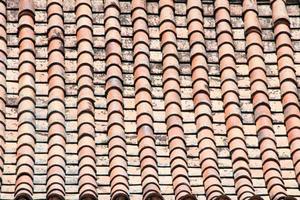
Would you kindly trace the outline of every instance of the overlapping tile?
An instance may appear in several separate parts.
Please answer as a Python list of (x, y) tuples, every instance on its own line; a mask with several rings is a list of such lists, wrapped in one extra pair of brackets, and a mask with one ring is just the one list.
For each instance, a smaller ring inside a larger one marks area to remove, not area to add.
[(243, 2), (243, 14), (245, 26), (246, 48), (251, 85), (251, 89), (253, 105), (258, 136), (260, 149), (262, 157), (265, 182), (271, 199), (276, 199), (285, 198), (287, 195), (282, 176), (277, 149), (277, 144), (273, 127), (273, 121), (270, 106), (268, 92), (268, 86), (264, 56), (264, 50), (262, 40), (262, 35), (260, 23), (258, 19), (258, 14), (256, 1), (251, 1), (247, 0)]
[(218, 53), (220, 66), (221, 86), (224, 111), (228, 141), (228, 145), (230, 150), (236, 191), (239, 199), (246, 199), (251, 198), (255, 195), (253, 186), (251, 173), (249, 165), (248, 152), (244, 134), (243, 121), (241, 114), (240, 101), (239, 96), (240, 96), (237, 82), (236, 61), (230, 15), (229, 1), (215, 0), (215, 6), (216, 36), (218, 47)]
[(207, 199), (230, 199), (224, 193), (221, 181), (218, 164), (216, 143), (212, 123), (212, 108), (209, 89), (209, 80), (208, 73), (209, 71), (207, 61), (204, 27), (203, 10), (201, 0), (187, 0), (187, 26), (189, 33), (190, 54), (191, 60), (191, 66), (193, 86), (193, 97), (195, 109), (195, 117), (198, 134), (198, 141), (200, 165), (202, 172), (203, 180)]
[(298, 91), (298, 84), (296, 76), (295, 62), (293, 45), (291, 39), (290, 22), (286, 6), (286, 1), (282, 0), (271, 0), (272, 16), (272, 20), (274, 28), (274, 34), (276, 45), (276, 49), (278, 70), (280, 82), (281, 95), (286, 129), (290, 145), (291, 154), (294, 165), (297, 180), (299, 185), (300, 181), (300, 148), (299, 150), (300, 142), (300, 109)]
[(158, 174), (156, 152), (153, 122), (152, 93), (149, 55), (150, 50), (149, 47), (149, 34), (147, 16), (146, 0), (132, 0), (132, 8), (133, 38), (134, 77), (135, 87), (135, 107), (137, 114), (136, 120), (137, 124), (137, 130), (141, 168), (141, 179), (143, 187), (143, 199), (153, 199), (162, 200), (163, 198), (161, 195)]
[(169, 144), (169, 150), (171, 169), (175, 199), (195, 199), (195, 197), (192, 193), (188, 172), (187, 156), (186, 149), (186, 142), (184, 137), (183, 122), (181, 111), (181, 96), (180, 81), (179, 77), (180, 71), (176, 37), (176, 26), (174, 16), (174, 2), (171, 0), (159, 0), (160, 24), (160, 41), (162, 53), (163, 76), (162, 74), (165, 110), (165, 119), (167, 127), (168, 140)]
[(122, 61), (121, 38), (120, 15), (121, 9), (118, 0), (105, 0), (104, 15), (105, 39), (106, 63), (106, 93), (108, 117), (108, 121), (107, 130), (109, 139), (108, 143), (109, 153), (109, 167), (110, 183), (111, 189), (110, 194), (112, 200), (129, 199), (129, 187), (127, 169), (126, 141), (125, 136), (123, 101), (123, 76)]
[(18, 15), (19, 23), (18, 31), (19, 47), (19, 87), (18, 118), (17, 164), (15, 191), (15, 199), (32, 199), (34, 187), (34, 181), (35, 149), (35, 131), (36, 127), (35, 116), (36, 93), (35, 80), (35, 70), (36, 66), (35, 59), (35, 33), (34, 29), (35, 19), (35, 12), (33, 2), (32, 0), (19, 0), (19, 11)]
[(48, 158), (47, 181), (47, 198), (60, 199), (64, 199), (65, 193), (65, 177), (66, 159), (65, 148), (66, 144), (65, 127), (65, 77), (64, 54), (64, 29), (63, 6), (63, 1), (57, 0), (48, 0), (47, 5), (48, 31), (48, 78), (49, 86), (48, 115)]
[(78, 141), (78, 150), (79, 172), (78, 176), (79, 192), (79, 199), (85, 200), (90, 199), (98, 199), (97, 195), (96, 170), (95, 138), (95, 134), (94, 103), (95, 99), (94, 94), (94, 85), (93, 83), (94, 77), (93, 73), (94, 63), (93, 34), (93, 29), (92, 8), (91, 1), (81, 0), (76, 0), (75, 12), (76, 14), (76, 19), (77, 59), (77, 83), (78, 87), (77, 108), (77, 119)]

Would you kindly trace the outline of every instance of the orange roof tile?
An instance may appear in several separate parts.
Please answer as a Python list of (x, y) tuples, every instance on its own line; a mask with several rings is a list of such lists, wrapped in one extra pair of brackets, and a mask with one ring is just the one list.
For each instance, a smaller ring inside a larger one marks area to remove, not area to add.
[(287, 11), (286, 6), (286, 2), (282, 0), (272, 1), (272, 17), (274, 25), (274, 34), (276, 47), (277, 61), (279, 77), (284, 118), (284, 121), (290, 146), (291, 156), (294, 164), (296, 176), (298, 184), (300, 183), (300, 165), (299, 161), (300, 157), (300, 151), (299, 147), (300, 143), (300, 136), (299, 138), (300, 130), (300, 109), (298, 93), (296, 73), (295, 65), (294, 50), (291, 38), (290, 31), (290, 22)]
[(64, 51), (64, 42), (63, 1), (56, 0), (52, 0), (47, 3), (48, 33), (48, 84), (49, 95), (48, 104), (48, 139), (47, 184), (47, 198), (53, 198), (64, 199), (65, 195), (65, 182), (66, 160), (65, 148), (66, 144), (65, 127), (65, 74)]
[(179, 77), (180, 71), (176, 37), (176, 25), (174, 17), (174, 2), (171, 0), (159, 0), (160, 20), (160, 38), (162, 54), (162, 63), (163, 71), (162, 78), (165, 113), (165, 118), (168, 138), (170, 162), (170, 169), (172, 177), (175, 198), (176, 200), (185, 199), (189, 200), (195, 198), (192, 193), (188, 172), (188, 168), (186, 146), (186, 142), (184, 137), (183, 120), (181, 112), (181, 100), (180, 81)]
[(126, 145), (124, 121), (123, 98), (123, 76), (121, 48), (121, 38), (120, 11), (121, 11), (119, 3), (117, 0), (105, 0), (104, 13), (105, 41), (106, 59), (106, 91), (108, 119), (107, 129), (108, 137), (109, 171), (111, 190), (111, 199), (114, 200), (123, 199), (121, 200), (129, 199), (129, 188), (127, 166)]
[(93, 81), (94, 77), (93, 72), (94, 59), (93, 40), (93, 30), (92, 9), (91, 2), (87, 0), (76, 0), (75, 12), (76, 14), (76, 28), (77, 50), (77, 78), (76, 82), (78, 87), (77, 94), (77, 120), (78, 142), (78, 177), (78, 181), (79, 199), (97, 199), (96, 168), (95, 139), (94, 104), (95, 98), (93, 93), (94, 89)]
[(153, 121), (152, 89), (151, 82), (151, 77), (149, 55), (150, 50), (149, 47), (149, 36), (147, 12), (146, 1), (144, 0), (133, 0), (132, 3), (132, 11), (131, 11), (133, 27), (133, 48), (134, 70), (133, 68), (135, 91), (135, 102), (137, 130), (137, 136), (139, 151), (141, 174), (141, 179), (143, 191), (143, 199), (153, 199), (162, 200), (163, 198), (161, 195), (157, 165), (155, 138), (154, 134)]
[(260, 149), (262, 157), (264, 176), (267, 188), (268, 188), (270, 196), (273, 200), (281, 196), (286, 197), (286, 190), (282, 178), (277, 149), (276, 141), (273, 126), (270, 105), (269, 107), (268, 90), (268, 86), (266, 74), (266, 69), (264, 61), (263, 44), (262, 46), (261, 30), (256, 7), (257, 7), (256, 2), (244, 1), (243, 5), (244, 11), (245, 28), (246, 46), (247, 44), (246, 50), (248, 61), (251, 85), (251, 92), (255, 118)]
[(239, 199), (246, 199), (254, 196), (254, 189), (252, 181), (252, 177), (249, 165), (248, 152), (247, 145), (245, 140), (243, 124), (241, 113), (240, 103), (237, 78), (236, 63), (235, 52), (231, 25), (229, 1), (216, 0), (215, 5), (216, 37), (218, 45), (218, 51), (220, 67), (221, 85), (222, 96), (223, 102), (228, 144), (230, 150), (231, 156), (234, 179), (237, 195)]
[(18, 28), (19, 50), (19, 75), (18, 79), (19, 83), (19, 88), (18, 92), (19, 96), (18, 107), (18, 125), (17, 150), (16, 172), (15, 195), (15, 199), (29, 198), (32, 196), (34, 189), (34, 175), (35, 153), (35, 145), (36, 141), (35, 134), (36, 125), (35, 112), (36, 97), (35, 74), (36, 71), (35, 66), (35, 55), (36, 57), (35, 48), (34, 18), (35, 12), (33, 6), (33, 2), (30, 0), (21, 0), (19, 3), (19, 12), (18, 16), (19, 24)]
[(195, 109), (195, 119), (197, 128), (200, 166), (201, 170), (202, 170), (203, 182), (207, 199), (214, 199), (222, 196), (225, 198), (220, 176), (217, 157), (217, 150), (212, 122), (212, 108), (209, 89), (209, 71), (207, 61), (207, 56), (203, 23), (203, 10), (201, 1), (188, 0), (187, 3), (187, 25), (189, 33), (189, 37), (190, 51), (193, 93), (193, 98)]

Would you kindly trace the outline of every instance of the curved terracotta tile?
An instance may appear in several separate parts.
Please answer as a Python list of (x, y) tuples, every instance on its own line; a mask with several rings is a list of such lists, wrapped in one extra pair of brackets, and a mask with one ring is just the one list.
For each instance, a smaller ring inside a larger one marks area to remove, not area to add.
[(65, 97), (64, 54), (64, 31), (63, 8), (63, 1), (59, 0), (48, 0), (47, 3), (48, 25), (48, 78), (49, 90), (48, 94), (49, 98), (48, 109), (48, 159), (47, 182), (47, 198), (51, 198), (64, 199), (65, 193), (65, 169), (66, 165), (65, 150), (66, 141), (65, 134)]
[(202, 171), (203, 181), (207, 199), (216, 199), (214, 198), (224, 199), (228, 198), (224, 194), (224, 190), (222, 186), (218, 165), (217, 152), (214, 133), (212, 125), (212, 117), (211, 103), (209, 89), (208, 67), (206, 53), (206, 48), (204, 34), (202, 0), (187, 0), (187, 19), (189, 38), (192, 76), (193, 96), (196, 124), (198, 132), (198, 141), (200, 165)]
[(76, 4), (75, 9), (77, 30), (76, 28), (77, 46), (77, 82), (78, 88), (77, 111), (78, 144), (79, 175), (78, 177), (79, 191), (79, 199), (85, 200), (86, 199), (98, 199), (96, 176), (96, 164), (95, 141), (95, 129), (94, 108), (94, 104), (95, 96), (94, 98), (93, 71), (94, 62), (93, 39), (93, 26), (91, 1), (76, 0)]
[(30, 0), (19, 0), (19, 16), (18, 14), (19, 21), (18, 33), (19, 41), (19, 95), (18, 118), (18, 131), (17, 154), (17, 173), (15, 191), (15, 199), (25, 198), (32, 199), (33, 189), (34, 164), (35, 160), (35, 152), (34, 150), (36, 141), (35, 140), (35, 90), (35, 43), (34, 20), (34, 13), (33, 2)]
[(169, 143), (169, 151), (171, 166), (171, 172), (173, 180), (173, 187), (175, 195), (175, 199), (195, 199), (192, 193), (188, 172), (187, 158), (186, 147), (183, 128), (181, 112), (181, 95), (179, 75), (179, 64), (177, 48), (176, 33), (176, 27), (174, 17), (174, 2), (170, 0), (164, 1), (159, 1), (160, 19), (160, 38), (163, 60), (162, 59), (163, 69), (163, 87), (165, 106), (165, 120), (167, 124), (167, 131)]
[(243, 12), (245, 27), (246, 45), (247, 57), (249, 66), (251, 86), (252, 99), (259, 143), (262, 156), (264, 176), (268, 190), (269, 195), (271, 199), (287, 198), (286, 194), (286, 190), (283, 182), (276, 145), (275, 133), (273, 127), (271, 109), (269, 105), (268, 90), (268, 86), (264, 58), (261, 27), (259, 22), (256, 2), (253, 2), (248, 0), (243, 3)]
[(137, 124), (137, 133), (139, 148), (139, 153), (141, 169), (141, 176), (143, 191), (143, 199), (164, 199), (161, 195), (158, 176), (155, 141), (153, 123), (152, 94), (151, 80), (149, 54), (149, 43), (148, 24), (146, 2), (145, 0), (134, 0), (132, 3), (132, 9), (133, 39), (134, 74), (135, 90), (135, 101), (137, 116), (136, 120)]
[(123, 79), (121, 51), (122, 51), (121, 43), (120, 22), (119, 18), (120, 14), (120, 10), (119, 1), (115, 0), (105, 0), (104, 12), (105, 41), (106, 61), (106, 95), (108, 115), (108, 124), (107, 128), (109, 140), (108, 142), (109, 154), (109, 166), (110, 184), (111, 188), (110, 195), (112, 200), (125, 199), (129, 199), (129, 187), (127, 169), (127, 159), (124, 121), (123, 100)]
[(230, 150), (235, 183), (236, 192), (239, 199), (247, 199), (255, 195), (254, 191), (250, 169), (249, 164), (247, 147), (245, 139), (239, 97), (239, 89), (237, 84), (235, 54), (231, 25), (229, 1), (215, 0), (215, 12), (216, 28), (218, 48), (218, 52), (221, 75), (221, 85), (223, 104), (225, 115), (225, 120), (227, 132), (228, 144)]
[(272, 18), (274, 26), (274, 33), (276, 46), (277, 62), (279, 74), (280, 85), (282, 101), (285, 123), (286, 128), (289, 142), (290, 146), (291, 154), (294, 165), (297, 181), (300, 184), (300, 151), (299, 147), (300, 143), (300, 111), (299, 98), (297, 86), (296, 71), (294, 64), (294, 51), (291, 39), (290, 30), (290, 23), (285, 1), (281, 0), (271, 0)]

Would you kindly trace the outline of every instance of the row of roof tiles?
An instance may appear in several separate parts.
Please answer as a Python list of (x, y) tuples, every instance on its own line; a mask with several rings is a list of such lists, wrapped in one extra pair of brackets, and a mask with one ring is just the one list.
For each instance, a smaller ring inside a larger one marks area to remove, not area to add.
[(198, 131), (198, 145), (200, 150), (199, 154), (200, 166), (202, 170), (203, 181), (206, 193), (207, 199), (212, 199), (224, 195), (224, 189), (223, 189), (219, 172), (217, 156), (217, 151), (214, 134), (212, 123), (212, 114), (209, 87), (208, 67), (206, 53), (206, 48), (204, 34), (202, 6), (201, 2), (189, 1), (187, 3), (187, 26), (189, 33), (190, 54), (191, 58), (191, 65), (193, 85), (193, 98), (195, 109), (195, 118)]
[(109, 153), (109, 165), (110, 169), (109, 171), (111, 190), (111, 196), (113, 200), (122, 199), (129, 199), (129, 187), (127, 169), (126, 143), (125, 136), (123, 101), (123, 97), (122, 93), (123, 89), (123, 78), (121, 50), (121, 33), (119, 17), (120, 13), (120, 8), (117, 0), (109, 0), (105, 2), (104, 15), (104, 19), (106, 50), (106, 93), (108, 116), (108, 123), (107, 131), (109, 139), (108, 143)]
[(135, 106), (137, 113), (136, 121), (137, 125), (137, 131), (139, 148), (139, 152), (141, 164), (141, 175), (143, 191), (143, 198), (147, 199), (151, 198), (156, 199), (162, 199), (159, 183), (158, 174), (156, 154), (156, 143), (154, 135), (153, 120), (152, 95), (151, 78), (149, 54), (150, 50), (149, 47), (150, 43), (149, 38), (148, 23), (146, 1), (134, 0), (132, 4), (133, 39), (134, 67), (135, 99)]
[(49, 42), (48, 55), (48, 74), (49, 90), (48, 113), (49, 132), (48, 133), (48, 163), (47, 184), (48, 198), (57, 197), (63, 198), (65, 194), (65, 172), (66, 168), (65, 149), (66, 142), (65, 129), (65, 91), (64, 68), (64, 30), (63, 26), (64, 24), (62, 16), (63, 16), (62, 1), (57, 1), (53, 0), (48, 2), (48, 38)]
[(15, 189), (15, 199), (26, 198), (31, 198), (34, 188), (33, 180), (34, 174), (35, 152), (35, 142), (36, 144), (35, 135), (35, 105), (36, 101), (35, 72), (35, 34), (34, 29), (35, 21), (34, 16), (35, 14), (32, 2), (28, 1), (20, 1), (19, 8), (19, 16), (18, 14), (19, 22), (18, 32), (19, 44), (19, 87), (18, 120), (17, 165), (17, 173)]

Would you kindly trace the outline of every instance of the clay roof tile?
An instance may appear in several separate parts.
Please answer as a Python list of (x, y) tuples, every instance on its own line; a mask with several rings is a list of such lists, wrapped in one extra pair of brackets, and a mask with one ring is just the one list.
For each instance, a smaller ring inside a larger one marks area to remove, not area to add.
[(86, 1), (76, 0), (76, 20), (77, 28), (76, 32), (77, 40), (77, 50), (78, 52), (77, 57), (78, 61), (77, 70), (78, 97), (77, 108), (78, 143), (79, 174), (78, 180), (79, 188), (79, 199), (97, 199), (97, 194), (96, 190), (97, 186), (96, 179), (96, 166), (95, 143), (94, 137), (95, 133), (94, 105), (93, 104), (94, 100), (93, 83), (93, 71), (91, 67), (94, 65), (93, 60), (93, 42), (92, 33), (93, 29), (92, 24), (92, 9), (90, 1)]
[[(279, 77), (281, 90), (282, 104), (284, 109), (284, 113), (286, 129), (289, 130), (293, 128), (295, 123), (291, 123), (287, 121), (298, 121), (298, 117), (300, 113), (299, 102), (297, 99), (298, 94), (297, 91), (297, 84), (295, 72), (294, 59), (294, 49), (292, 44), (289, 25), (290, 25), (288, 14), (286, 6), (286, 2), (282, 0), (271, 1), (272, 17), (274, 25), (274, 28), (276, 48), (277, 61), (279, 73)], [(295, 166), (295, 171), (298, 184), (300, 181), (300, 169), (297, 165), (299, 159), (296, 154), (292, 154), (292, 159)], [(300, 143), (300, 138), (294, 138), (288, 134), (288, 138), (290, 143), (290, 147), (291, 152), (298, 152), (299, 150), (295, 146), (291, 144)], [(294, 130), (299, 131), (299, 129), (297, 128)], [(293, 113), (289, 111), (293, 109)]]
[[(49, 42), (48, 40), (49, 63), (48, 72), (49, 76), (48, 80), (49, 84), (49, 99), (51, 99), (48, 105), (48, 121), (50, 128), (49, 127), (48, 152), (48, 159), (47, 182), (47, 197), (59, 197), (60, 199), (64, 198), (65, 192), (65, 179), (64, 181), (66, 164), (65, 155), (65, 147), (66, 143), (65, 132), (65, 108), (63, 103), (65, 99), (64, 90), (65, 90), (64, 71), (64, 36), (63, 29), (57, 29), (52, 26), (48, 26), (48, 32)], [(48, 9), (48, 22), (57, 24), (61, 27), (63, 27), (63, 21), (57, 21), (55, 15), (63, 15), (62, 5), (62, 1), (56, 0), (54, 1), (48, 1), (47, 11)], [(55, 29), (55, 31), (51, 30)]]
[[(34, 150), (36, 141), (35, 140), (35, 75), (35, 45), (32, 41), (34, 38), (34, 31), (32, 31), (34, 25), (33, 12), (33, 2), (29, 1), (23, 0), (19, 2), (19, 36), (20, 40), (19, 43), (20, 47), (19, 60), (20, 60), (19, 67), (19, 99), (18, 116), (19, 124), (18, 128), (17, 167), (17, 175), (15, 191), (15, 197), (18, 198), (24, 196), (32, 197), (34, 184), (33, 183), (35, 154)], [(26, 43), (28, 45), (22, 45), (22, 43)], [(32, 30), (30, 31), (24, 31), (26, 30)]]
[(182, 126), (180, 91), (176, 90), (174, 88), (180, 88), (179, 81), (179, 71), (176, 70), (179, 67), (176, 37), (176, 32), (174, 18), (174, 5), (173, 1), (164, 1), (159, 1), (160, 18), (161, 47), (163, 56), (163, 83), (165, 106), (167, 129), (167, 133), (169, 138), (169, 142), (171, 171), (173, 179), (173, 185), (176, 199), (195, 198), (192, 193), (189, 181), (186, 159), (187, 159), (186, 148), (184, 140), (184, 134)]
[(221, 84), (222, 96), (224, 103), (225, 118), (227, 131), (228, 143), (231, 154), (232, 163), (234, 171), (236, 192), (239, 198), (245, 198), (245, 196), (253, 196), (254, 194), (253, 184), (251, 180), (251, 173), (244, 173), (244, 170), (250, 172), (248, 158), (247, 148), (244, 136), (244, 131), (240, 109), (240, 104), (237, 81), (236, 74), (234, 47), (232, 42), (233, 38), (230, 24), (231, 22), (229, 8), (229, 1), (217, 1), (215, 3), (215, 10), (216, 28), (218, 32), (218, 50), (221, 72)]
[[(209, 92), (204, 88), (208, 88), (208, 74), (206, 70), (207, 66), (206, 58), (205, 56), (206, 52), (204, 44), (204, 38), (202, 37), (203, 31), (203, 23), (196, 23), (203, 18), (201, 13), (202, 7), (201, 1), (188, 1), (187, 6), (188, 24), (189, 22), (188, 30), (190, 34), (189, 40), (190, 44), (191, 61), (193, 70), (192, 73), (193, 89), (194, 97), (196, 124), (199, 131), (198, 136), (199, 146), (199, 157), (203, 173), (204, 183), (204, 187), (207, 188), (206, 192), (207, 196), (211, 198), (218, 197), (223, 194), (223, 192), (218, 172), (217, 159), (216, 150), (215, 152), (216, 147), (214, 142), (215, 138), (211, 130), (212, 123), (211, 118), (206, 118), (206, 114), (211, 113), (211, 107), (204, 109), (206, 104), (211, 105), (210, 101)], [(202, 59), (201, 66), (202, 64), (205, 70), (194, 61), (198, 59)], [(201, 34), (191, 34), (197, 30), (201, 31)], [(197, 48), (198, 46), (196, 42), (199, 42), (204, 45), (199, 46), (202, 48)], [(203, 126), (204, 121), (207, 127)], [(205, 102), (203, 101), (204, 97), (207, 101)], [(210, 158), (213, 160), (207, 159), (205, 158)]]

